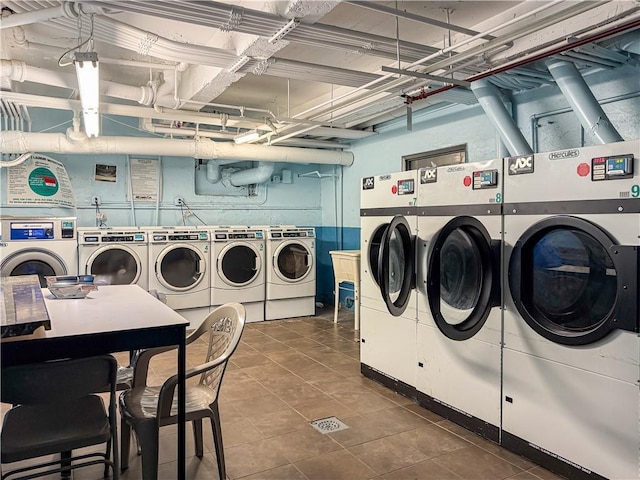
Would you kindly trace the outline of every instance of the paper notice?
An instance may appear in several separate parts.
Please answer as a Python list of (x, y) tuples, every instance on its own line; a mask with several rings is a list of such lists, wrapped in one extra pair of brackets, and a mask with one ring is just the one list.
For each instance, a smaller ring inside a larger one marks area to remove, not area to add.
[(63, 164), (57, 160), (38, 154), (33, 154), (29, 159), (19, 165), (8, 168), (7, 199), (8, 204), (19, 205), (55, 205), (64, 207), (75, 208), (76, 204), (70, 180)]

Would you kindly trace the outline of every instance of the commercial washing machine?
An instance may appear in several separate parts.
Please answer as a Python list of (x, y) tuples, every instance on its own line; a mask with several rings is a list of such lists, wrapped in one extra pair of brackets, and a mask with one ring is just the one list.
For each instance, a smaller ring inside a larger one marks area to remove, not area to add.
[(147, 232), (149, 244), (149, 289), (157, 292), (166, 296), (167, 305), (177, 311), (191, 322), (190, 328), (197, 328), (206, 317), (210, 310), (211, 294), (211, 276), (209, 272), (210, 254), (210, 235), (208, 231), (187, 226), (177, 227), (147, 227), (140, 229)]
[(78, 269), (81, 274), (91, 274), (95, 276), (94, 284), (116, 285), (136, 284), (148, 291), (149, 259), (147, 233), (135, 227), (124, 227), (90, 228), (83, 227), (78, 229)]
[(362, 178), (361, 190), (361, 302), (360, 306), (361, 326), (361, 370), (363, 374), (411, 398), (415, 398), (417, 360), (416, 349), (415, 241), (417, 224), (416, 215), (417, 170)]
[(525, 157), (506, 159), (504, 186), (505, 274), (509, 287), (504, 296), (504, 349), (503, 424), (502, 443), (507, 447), (568, 478), (599, 478), (622, 479), (639, 478), (638, 455), (640, 446), (639, 407), (640, 354), (638, 293), (640, 220), (640, 144), (638, 140), (591, 147), (577, 148)]
[(316, 280), (315, 249), (315, 229), (308, 227), (281, 226), (269, 228), (266, 232), (266, 257), (268, 264), (266, 271), (266, 287), (265, 320), (269, 320), (314, 315), (315, 311)]
[(501, 372), (501, 301), (500, 294), (502, 218), (502, 159), (422, 169), (419, 173), (417, 220), (418, 237), (417, 296), (418, 313), (417, 334), (417, 396), (419, 404), (461, 425), (494, 441), (499, 441)]
[(49, 218), (15, 217), (4, 216), (0, 218), (0, 276), (6, 276), (38, 274), (41, 286), (46, 286), (45, 276), (62, 275), (77, 275), (78, 258), (77, 253), (76, 218)]
[(210, 233), (211, 237), (211, 303), (212, 307), (218, 306), (228, 302), (237, 302), (243, 304), (246, 310), (246, 317), (248, 322), (264, 321), (265, 315), (265, 300), (266, 296), (265, 287), (265, 235), (263, 229), (243, 226), (231, 227), (211, 227)]

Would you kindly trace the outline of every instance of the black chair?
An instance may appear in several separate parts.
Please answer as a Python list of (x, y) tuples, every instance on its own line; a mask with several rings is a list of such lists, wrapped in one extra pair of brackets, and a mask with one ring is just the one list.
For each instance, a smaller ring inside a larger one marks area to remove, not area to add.
[[(185, 373), (186, 379), (200, 376), (198, 384), (188, 384), (186, 394), (186, 419), (193, 424), (196, 452), (196, 456), (203, 457), (203, 431), (202, 418), (209, 418), (211, 423), (218, 467), (219, 479), (224, 480), (226, 476), (223, 445), (218, 406), (218, 395), (224, 372), (229, 359), (239, 343), (245, 323), (245, 308), (239, 303), (228, 303), (217, 308), (210, 313), (201, 326), (187, 337), (186, 342), (187, 346), (203, 336), (208, 342), (207, 354), (203, 364), (187, 369)], [(135, 431), (139, 440), (142, 453), (142, 479), (147, 480), (156, 480), (158, 471), (159, 427), (177, 423), (177, 375), (173, 375), (160, 386), (146, 386), (149, 363), (153, 355), (168, 351), (166, 347), (142, 351), (135, 366), (133, 388), (120, 394), (122, 457), (122, 466), (124, 471), (128, 466), (130, 439), (130, 427)]]
[[(116, 402), (116, 381), (117, 361), (110, 355), (100, 356), (7, 367), (2, 369), (0, 398), (1, 402), (15, 405), (5, 415), (0, 436), (0, 454), (2, 465), (60, 453), (60, 460), (43, 462), (15, 469), (2, 474), (2, 480), (22, 474), (19, 478), (29, 478), (56, 473), (67, 475), (74, 469), (104, 463), (104, 477), (108, 476), (111, 467), (114, 480), (119, 478), (119, 460), (117, 439)], [(106, 444), (105, 453), (96, 452), (73, 456), (73, 450), (102, 444)], [(109, 391), (108, 411), (102, 398), (93, 392)]]

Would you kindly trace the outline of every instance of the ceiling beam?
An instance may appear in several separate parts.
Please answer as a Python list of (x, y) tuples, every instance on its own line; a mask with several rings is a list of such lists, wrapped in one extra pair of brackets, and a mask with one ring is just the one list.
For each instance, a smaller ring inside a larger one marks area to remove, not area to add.
[[(480, 32), (463, 27), (422, 16), (401, 10), (396, 9), (377, 3), (365, 1), (361, 1), (347, 0), (345, 3), (383, 13), (434, 26), (461, 33), (472, 36), (477, 36)], [(496, 37), (487, 34), (486, 36), (481, 37), (490, 40)]]
[(407, 76), (426, 79), (446, 84), (452, 84), (460, 86), (467, 88), (470, 86), (470, 82), (453, 78), (431, 75), (419, 72), (393, 68), (392, 67), (382, 66), (382, 71), (388, 73), (396, 73)]

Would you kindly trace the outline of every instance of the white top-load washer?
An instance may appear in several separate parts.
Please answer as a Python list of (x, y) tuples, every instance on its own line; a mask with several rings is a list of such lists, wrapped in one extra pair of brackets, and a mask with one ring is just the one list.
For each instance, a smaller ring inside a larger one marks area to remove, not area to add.
[(500, 294), (502, 219), (502, 159), (420, 169), (418, 190), (417, 291), (418, 320), (417, 327), (417, 403), (493, 441), (499, 442), (501, 370), (501, 299)]
[(211, 241), (211, 305), (215, 307), (228, 302), (237, 302), (244, 305), (246, 312), (246, 318), (248, 322), (264, 321), (264, 304), (266, 296), (265, 287), (265, 232), (259, 228), (240, 226), (221, 226), (210, 228)]
[(416, 349), (415, 256), (417, 171), (413, 170), (363, 178), (361, 188), (361, 283), (360, 287), (361, 301), (360, 307), (361, 315), (361, 370), (363, 374), (411, 398), (416, 398), (415, 384), (417, 364)]
[(596, 478), (625, 479), (638, 478), (640, 349), (639, 326), (640, 142), (636, 140), (605, 145), (570, 149), (505, 160), (504, 197), (505, 262), (502, 443), (507, 447), (568, 478)]
[(280, 226), (268, 228), (265, 233), (267, 238), (266, 247), (266, 259), (268, 263), (266, 270), (266, 288), (265, 319), (269, 320), (314, 315), (315, 311), (316, 280), (315, 249), (315, 229), (311, 227)]
[(76, 226), (76, 218), (50, 218), (16, 217), (5, 216), (0, 218), (0, 276), (7, 276), (35, 274), (39, 276), (41, 286), (46, 286), (45, 276), (62, 275), (77, 275), (78, 258), (77, 253)]
[(167, 304), (191, 321), (191, 326), (196, 328), (209, 312), (211, 299), (211, 277), (209, 273), (210, 253), (210, 235), (208, 231), (187, 226), (177, 226), (173, 227), (146, 227), (141, 229), (148, 233), (149, 249), (149, 289), (157, 292), (166, 296)]
[(136, 284), (148, 291), (149, 261), (147, 234), (136, 227), (122, 227), (90, 228), (84, 227), (78, 229), (78, 243), (79, 273), (95, 275), (95, 284), (116, 285)]

